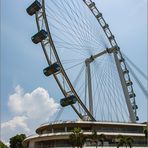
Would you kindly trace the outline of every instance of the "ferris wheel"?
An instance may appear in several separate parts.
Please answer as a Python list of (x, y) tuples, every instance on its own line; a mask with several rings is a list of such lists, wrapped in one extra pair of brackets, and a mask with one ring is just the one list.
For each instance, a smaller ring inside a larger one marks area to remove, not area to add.
[(133, 84), (129, 74), (129, 71), (126, 64), (125, 59), (117, 43), (115, 38), (110, 29), (109, 26), (104, 19), (102, 13), (97, 8), (94, 2), (90, 0), (52, 0), (48, 1), (42, 0), (39, 1), (35, 0), (27, 9), (28, 15), (35, 15), (38, 32), (32, 37), (32, 41), (36, 44), (41, 43), (42, 48), (46, 58), (48, 65), (44, 68), (43, 73), (47, 76), (53, 76), (64, 96), (60, 101), (61, 107), (71, 106), (80, 119), (94, 121), (98, 120), (103, 121), (128, 121), (135, 122), (138, 120), (137, 111), (138, 106), (136, 104), (135, 98), (136, 96), (133, 89)]

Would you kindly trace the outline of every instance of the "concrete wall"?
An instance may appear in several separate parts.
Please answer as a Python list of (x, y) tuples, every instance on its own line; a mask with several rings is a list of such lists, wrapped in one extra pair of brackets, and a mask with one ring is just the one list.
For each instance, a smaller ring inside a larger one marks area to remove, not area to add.
[(29, 148), (35, 148), (34, 145), (34, 141), (30, 141), (29, 146)]

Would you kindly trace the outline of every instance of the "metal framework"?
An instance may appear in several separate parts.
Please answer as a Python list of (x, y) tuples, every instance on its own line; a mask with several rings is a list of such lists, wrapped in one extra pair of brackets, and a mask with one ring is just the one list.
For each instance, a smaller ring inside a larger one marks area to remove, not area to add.
[[(44, 40), (41, 43), (47, 62), (49, 65), (55, 62), (56, 62), (60, 65), (61, 69), (60, 71), (54, 74), (53, 75), (63, 94), (66, 97), (70, 95), (74, 95), (77, 99), (79, 106), (85, 113), (89, 118), (89, 120), (96, 121), (96, 120), (93, 115), (93, 100), (92, 96), (91, 75), (91, 70), (90, 65), (95, 59), (104, 54), (113, 54), (118, 72), (126, 101), (130, 117), (131, 122), (136, 122), (137, 115), (136, 108), (135, 97), (133, 89), (132, 84), (127, 82), (131, 82), (131, 80), (125, 63), (119, 47), (112, 32), (110, 31), (109, 26), (104, 19), (102, 15), (97, 8), (96, 9), (95, 3), (90, 0), (83, 0), (84, 2), (95, 16), (98, 22), (104, 31), (105, 34), (109, 41), (112, 48), (108, 49), (106, 49), (102, 52), (95, 55), (93, 55), (89, 58), (85, 60), (86, 65), (88, 73), (89, 101), (89, 110), (81, 100), (74, 88), (65, 71), (63, 67), (59, 57), (51, 35), (50, 30), (48, 25), (48, 21), (46, 16), (45, 5), (45, 0), (41, 0), (42, 8), (35, 14), (38, 31), (42, 30), (42, 26), (44, 26), (44, 28), (47, 32), (48, 33), (48, 37)], [(83, 116), (74, 105), (71, 105), (71, 106), (77, 114), (83, 121)], [(47, 52), (47, 49), (48, 51), (50, 46), (50, 50), (54, 53), (54, 58), (50, 58), (50, 57)], [(128, 91), (131, 90), (130, 92)]]
[[(95, 3), (90, 0), (83, 0), (84, 2), (88, 7), (96, 18), (99, 23), (104, 31), (109, 41), (111, 46), (112, 46), (114, 50), (108, 51), (108, 53), (113, 53), (114, 55), (115, 61), (119, 75), (121, 82), (124, 94), (128, 108), (130, 116), (131, 123), (132, 122), (136, 122), (137, 113), (136, 112), (135, 105), (136, 107), (135, 100), (135, 96), (130, 97), (130, 93), (134, 94), (133, 88), (132, 85), (128, 86), (126, 84), (126, 80), (124, 75), (124, 71), (128, 71), (127, 68), (127, 67), (123, 59), (123, 57), (119, 47), (116, 41), (114, 36), (109, 28), (109, 26), (104, 19), (102, 15), (97, 8), (96, 9)], [(128, 77), (128, 81), (132, 81), (130, 79), (129, 73), (126, 73)], [(128, 87), (131, 87), (131, 92), (128, 91)], [(122, 62), (123, 68), (121, 65)]]

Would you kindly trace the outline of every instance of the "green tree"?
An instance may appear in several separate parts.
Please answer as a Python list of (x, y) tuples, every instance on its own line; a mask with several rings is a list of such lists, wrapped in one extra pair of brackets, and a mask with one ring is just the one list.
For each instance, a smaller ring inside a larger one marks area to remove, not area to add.
[(101, 146), (105, 145), (104, 144), (104, 141), (106, 138), (104, 134), (98, 135), (97, 134), (97, 133), (94, 129), (92, 132), (92, 135), (88, 136), (88, 138), (89, 140), (94, 142), (96, 147), (97, 148), (98, 144), (98, 140), (99, 141), (101, 142)]
[(143, 132), (145, 135), (146, 140), (147, 142), (148, 136), (148, 124), (145, 128), (144, 126)]
[(11, 138), (10, 139), (10, 148), (25, 148), (25, 145), (24, 147), (22, 143), (23, 141), (26, 137), (26, 135), (24, 134), (19, 134), (21, 135), (17, 135)]
[(97, 148), (98, 144), (98, 136), (96, 130), (93, 130), (92, 133), (93, 134), (89, 136), (90, 141), (93, 141), (95, 144), (96, 148)]
[(131, 137), (126, 137), (126, 142), (129, 147), (132, 148), (132, 143), (133, 145), (134, 139)]
[(132, 137), (128, 137), (120, 135), (117, 137), (118, 142), (117, 147), (118, 148), (121, 146), (125, 146), (124, 145), (127, 147), (128, 146), (131, 148), (132, 146), (132, 144), (134, 141)]
[(99, 136), (99, 140), (101, 143), (102, 148), (104, 146), (104, 142), (106, 138), (107, 137), (103, 134), (102, 134), (100, 135)]
[(82, 148), (83, 144), (84, 146), (85, 141), (85, 137), (82, 132), (81, 128), (77, 127), (79, 128), (74, 128), (72, 131), (72, 133), (69, 137), (72, 145), (73, 147), (77, 146), (79, 148), (79, 147)]
[(0, 142), (0, 148), (8, 148), (1, 140)]

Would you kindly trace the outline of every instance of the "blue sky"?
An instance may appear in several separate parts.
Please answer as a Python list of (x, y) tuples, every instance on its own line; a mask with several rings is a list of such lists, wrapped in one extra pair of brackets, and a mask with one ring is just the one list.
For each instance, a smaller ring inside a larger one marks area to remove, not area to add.
[[(1, 102), (1, 116), (2, 128), (1, 139), (7, 142), (9, 138), (17, 133), (25, 132), (27, 135), (31, 134), (38, 125), (47, 121), (55, 119), (54, 113), (59, 109), (58, 100), (60, 98), (61, 94), (54, 80), (50, 77), (50, 81), (45, 77), (43, 76), (42, 69), (47, 65), (40, 45), (36, 45), (32, 43), (30, 38), (37, 30), (34, 17), (29, 17), (26, 12), (26, 8), (30, 5), (30, 0), (21, 1), (17, 0), (9, 1), (7, 0), (1, 2), (1, 63), (1, 76), (0, 80), (1, 84), (0, 96)], [(106, 0), (95, 0), (97, 6), (110, 26), (110, 28), (115, 36), (121, 49), (145, 74), (147, 70), (147, 4), (146, 0), (123, 0), (125, 1), (113, 0), (110, 1)], [(146, 120), (146, 116), (147, 102), (138, 87), (135, 85), (136, 94), (137, 94), (136, 100), (139, 107), (138, 113), (141, 122)], [(63, 119), (70, 118), (72, 115), (65, 110), (66, 115), (62, 117)], [(147, 82), (140, 77), (141, 81), (145, 84)], [(31, 122), (33, 115), (36, 122)], [(41, 98), (41, 100), (36, 101), (36, 98)], [(35, 108), (30, 106), (35, 103)], [(74, 113), (73, 119), (77, 118)], [(45, 115), (42, 119), (39, 117)], [(69, 106), (66, 110), (70, 110)]]

